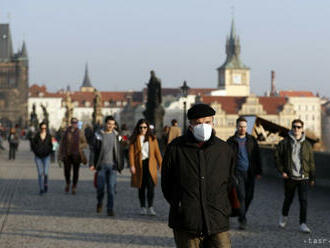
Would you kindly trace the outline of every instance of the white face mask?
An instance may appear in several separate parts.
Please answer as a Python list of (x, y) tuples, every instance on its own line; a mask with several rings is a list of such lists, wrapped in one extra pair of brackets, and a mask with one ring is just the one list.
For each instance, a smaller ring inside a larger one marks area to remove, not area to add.
[(209, 124), (205, 124), (199, 124), (193, 127), (193, 134), (195, 138), (199, 141), (206, 141), (210, 139), (212, 132), (212, 126)]

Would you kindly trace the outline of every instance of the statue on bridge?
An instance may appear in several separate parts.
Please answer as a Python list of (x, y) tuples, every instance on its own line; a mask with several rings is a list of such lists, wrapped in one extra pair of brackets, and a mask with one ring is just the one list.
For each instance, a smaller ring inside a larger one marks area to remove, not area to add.
[(36, 112), (36, 106), (37, 105), (33, 104), (32, 109), (32, 111), (30, 115), (30, 125), (32, 128), (33, 126), (35, 130), (38, 130), (39, 124), (38, 118)]
[(94, 101), (93, 99), (94, 104), (93, 108), (94, 110), (92, 116), (92, 121), (94, 129), (97, 129), (101, 127), (103, 119), (102, 108), (102, 97), (100, 92), (95, 89), (94, 94)]
[(41, 107), (43, 111), (43, 122), (46, 123), (48, 129), (49, 125), (49, 114), (47, 110), (45, 105), (41, 104)]
[(62, 121), (62, 128), (65, 128), (69, 126), (70, 124), (70, 122), (73, 117), (73, 110), (74, 110), (72, 101), (69, 90), (68, 92), (67, 90), (64, 102), (65, 108), (66, 110), (65, 115)]
[(148, 91), (147, 96), (146, 109), (143, 114), (150, 124), (154, 126), (154, 133), (157, 137), (159, 139), (161, 138), (163, 126), (163, 117), (165, 113), (164, 109), (161, 104), (162, 102), (161, 84), (161, 80), (157, 78), (154, 71), (150, 71), (150, 79), (148, 85), (147, 83)]

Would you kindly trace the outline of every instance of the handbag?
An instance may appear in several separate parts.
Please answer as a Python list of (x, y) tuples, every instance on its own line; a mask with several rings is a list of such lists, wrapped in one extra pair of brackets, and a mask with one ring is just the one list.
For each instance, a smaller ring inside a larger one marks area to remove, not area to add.
[(98, 174), (97, 170), (94, 174), (94, 187), (97, 188), (97, 180)]

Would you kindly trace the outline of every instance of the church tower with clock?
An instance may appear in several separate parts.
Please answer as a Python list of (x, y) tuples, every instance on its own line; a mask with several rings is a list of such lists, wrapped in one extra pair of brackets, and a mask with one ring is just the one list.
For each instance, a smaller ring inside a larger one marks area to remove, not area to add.
[(223, 65), (217, 69), (218, 73), (218, 90), (225, 90), (225, 95), (230, 96), (248, 96), (250, 93), (250, 70), (247, 66), (242, 63), (240, 59), (240, 55), (241, 49), (239, 36), (235, 32), (234, 20), (232, 20), (231, 30), (230, 35), (227, 39), (226, 44), (226, 52), (227, 58)]

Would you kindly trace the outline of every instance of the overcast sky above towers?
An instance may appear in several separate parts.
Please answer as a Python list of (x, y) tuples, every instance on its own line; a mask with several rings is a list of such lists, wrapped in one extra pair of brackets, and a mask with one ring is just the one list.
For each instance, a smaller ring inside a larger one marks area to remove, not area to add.
[(92, 85), (101, 90), (140, 90), (149, 79), (149, 71), (153, 69), (162, 81), (163, 87), (179, 87), (185, 79), (190, 87), (208, 87), (212, 88), (217, 86), (217, 67), (221, 66), (225, 59), (225, 40), (230, 31), (231, 20), (234, 12), (235, 26), (241, 41), (241, 56), (243, 63), (251, 68), (251, 91), (260, 95), (270, 88), (270, 70), (276, 70), (276, 89), (309, 90), (322, 96), (330, 96), (330, 0), (248, 0), (168, 0), (164, 1), (146, 0), (58, 0), (54, 1), (36, 0), (1, 0), (0, 23), (7, 23), (10, 12), (11, 31), (15, 52), (25, 39), (30, 60), (30, 84), (44, 84), (51, 90), (57, 90), (71, 84), (71, 89), (78, 89), (82, 82), (87, 61)]

